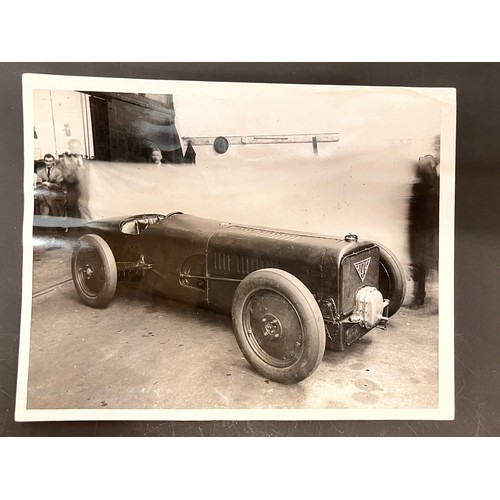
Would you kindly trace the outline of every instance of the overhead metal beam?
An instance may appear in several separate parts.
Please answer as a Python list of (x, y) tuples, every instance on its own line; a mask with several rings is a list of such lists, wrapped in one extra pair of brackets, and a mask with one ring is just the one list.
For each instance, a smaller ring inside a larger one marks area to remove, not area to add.
[[(268, 144), (291, 143), (309, 143), (332, 142), (339, 142), (339, 133), (325, 133), (323, 134), (300, 134), (276, 135), (240, 136), (242, 135), (232, 136), (224, 136), (230, 145), (247, 144)], [(217, 137), (200, 136), (198, 137), (181, 137), (186, 145), (190, 140), (193, 145), (213, 145)]]

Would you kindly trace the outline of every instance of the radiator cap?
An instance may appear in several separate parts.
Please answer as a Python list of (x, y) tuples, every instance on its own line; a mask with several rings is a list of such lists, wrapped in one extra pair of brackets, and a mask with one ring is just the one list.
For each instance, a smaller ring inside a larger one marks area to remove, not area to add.
[(346, 235), (344, 239), (347, 242), (357, 242), (358, 240), (358, 236), (350, 233)]

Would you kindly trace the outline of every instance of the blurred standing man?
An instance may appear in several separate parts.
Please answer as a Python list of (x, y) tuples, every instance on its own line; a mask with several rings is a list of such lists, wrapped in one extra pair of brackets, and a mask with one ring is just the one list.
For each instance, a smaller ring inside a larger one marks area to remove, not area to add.
[(417, 309), (423, 306), (426, 294), (425, 287), (426, 279), (430, 270), (438, 268), (439, 215), (439, 159), (431, 155), (419, 158), (416, 168), (416, 179), (413, 185), (409, 211), (409, 239), (410, 255), (412, 263), (412, 270), (415, 287), (413, 301), (409, 304), (410, 309)]
[(88, 220), (92, 219), (88, 207), (89, 190), (88, 171), (88, 167), (85, 163), (83, 155), (81, 153), (81, 142), (77, 139), (71, 139), (68, 143), (69, 151), (64, 153), (60, 158), (61, 170), (64, 178), (64, 182), (66, 197), (66, 208), (68, 217), (81, 218)]
[(35, 180), (35, 197), (38, 209), (40, 215), (62, 217), (65, 215), (64, 197), (63, 190), (63, 183), (64, 179), (61, 171), (56, 165), (55, 157), (51, 154), (45, 154), (44, 159), (44, 166), (37, 168)]

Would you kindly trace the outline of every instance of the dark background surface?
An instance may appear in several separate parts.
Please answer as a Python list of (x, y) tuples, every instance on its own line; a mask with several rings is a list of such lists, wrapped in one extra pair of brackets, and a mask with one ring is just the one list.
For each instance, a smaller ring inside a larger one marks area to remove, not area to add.
[[(0, 436), (500, 436), (500, 322), (495, 314), (500, 303), (499, 285), (500, 265), (499, 261), (500, 231), (498, 201), (500, 190), (500, 150), (498, 137), (500, 110), (500, 64), (494, 63), (0, 63), (0, 131), (1, 149), (0, 216), (2, 231), (0, 241)], [(455, 270), (455, 343), (456, 417), (454, 421), (346, 421), (278, 422), (264, 421), (242, 422), (78, 422), (14, 423), (22, 276), (23, 169), (22, 72), (87, 76), (183, 80), (263, 82), (309, 84), (457, 87), (456, 221)]]

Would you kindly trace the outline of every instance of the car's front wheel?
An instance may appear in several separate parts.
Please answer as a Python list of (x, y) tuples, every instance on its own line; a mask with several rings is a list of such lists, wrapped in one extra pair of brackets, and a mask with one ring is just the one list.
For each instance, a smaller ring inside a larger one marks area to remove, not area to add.
[(232, 311), (233, 326), (237, 341), (246, 359), (255, 370), (271, 380), (286, 384), (296, 383), (306, 378), (315, 371), (322, 359), (325, 349), (325, 332), (323, 319), (317, 302), (304, 284), (291, 274), (279, 269), (262, 269), (249, 274), (239, 285), (233, 298)]
[(115, 295), (117, 283), (117, 268), (114, 256), (108, 244), (102, 237), (92, 234), (88, 234), (79, 238), (73, 251), (71, 265), (73, 281), (76, 289), (80, 297), (85, 304), (95, 308), (101, 308), (106, 307)]

